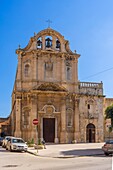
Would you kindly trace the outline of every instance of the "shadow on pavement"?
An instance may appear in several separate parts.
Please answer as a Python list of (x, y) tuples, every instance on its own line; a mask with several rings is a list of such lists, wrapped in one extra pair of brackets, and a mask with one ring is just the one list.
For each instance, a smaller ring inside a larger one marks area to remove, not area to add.
[(104, 155), (104, 151), (103, 153), (102, 149), (96, 148), (98, 149), (85, 149), (75, 150), (61, 151), (60, 154), (66, 156), (76, 156), (74, 157), (79, 156), (103, 156)]

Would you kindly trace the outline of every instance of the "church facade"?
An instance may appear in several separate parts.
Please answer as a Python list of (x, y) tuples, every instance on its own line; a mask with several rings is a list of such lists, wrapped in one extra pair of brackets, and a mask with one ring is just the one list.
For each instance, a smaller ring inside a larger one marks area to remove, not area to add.
[[(104, 98), (103, 91), (103, 83), (84, 82), (80, 82), (78, 78), (78, 60), (80, 55), (70, 50), (69, 43), (60, 33), (50, 28), (47, 28), (30, 38), (28, 45), (24, 48), (20, 48), (15, 51), (18, 56), (18, 63), (15, 81), (13, 90), (12, 95), (12, 108), (10, 117), (11, 121), (11, 127), (12, 135), (22, 138), (27, 141), (31, 139), (37, 140), (38, 139), (45, 140), (45, 142), (60, 143), (83, 142), (102, 142), (104, 134), (103, 105)], [(34, 119), (38, 119), (38, 125), (34, 125), (33, 122)]]

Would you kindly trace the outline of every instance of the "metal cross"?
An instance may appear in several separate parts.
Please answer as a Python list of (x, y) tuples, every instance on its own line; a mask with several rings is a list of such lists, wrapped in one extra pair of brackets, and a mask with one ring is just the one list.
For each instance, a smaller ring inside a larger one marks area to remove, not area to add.
[(48, 19), (46, 22), (48, 22), (48, 28), (50, 28), (50, 23), (52, 23), (52, 21)]

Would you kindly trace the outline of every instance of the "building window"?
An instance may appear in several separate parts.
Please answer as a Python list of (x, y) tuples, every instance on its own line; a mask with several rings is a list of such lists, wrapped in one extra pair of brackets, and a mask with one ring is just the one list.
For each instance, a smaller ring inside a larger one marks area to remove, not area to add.
[(90, 104), (86, 105), (88, 106), (88, 109), (90, 109)]
[(25, 66), (24, 73), (25, 77), (29, 77), (30, 72), (30, 68), (29, 64), (26, 64)]

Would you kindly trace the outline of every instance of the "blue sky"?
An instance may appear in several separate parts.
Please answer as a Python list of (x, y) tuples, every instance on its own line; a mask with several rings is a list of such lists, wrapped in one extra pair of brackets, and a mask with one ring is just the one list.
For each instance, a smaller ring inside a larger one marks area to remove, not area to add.
[(17, 50), (19, 43), (23, 49), (28, 43), (30, 39), (34, 34), (34, 32), (38, 33), (40, 31), (47, 28), (48, 26), (46, 21), (49, 19), (52, 21), (51, 27), (62, 34), (70, 43), (70, 47), (72, 51), (76, 50), (81, 56), (79, 59), (78, 67), (79, 79), (80, 81), (95, 82), (103, 82), (104, 90), (104, 94), (106, 97), (113, 98), (113, 0), (18, 0), (0, 0), (0, 63), (0, 81), (1, 79), (0, 88), (0, 117), (6, 117), (10, 114), (11, 110), (11, 96), (13, 88), (16, 73), (17, 63), (17, 56), (15, 53), (16, 48)]

